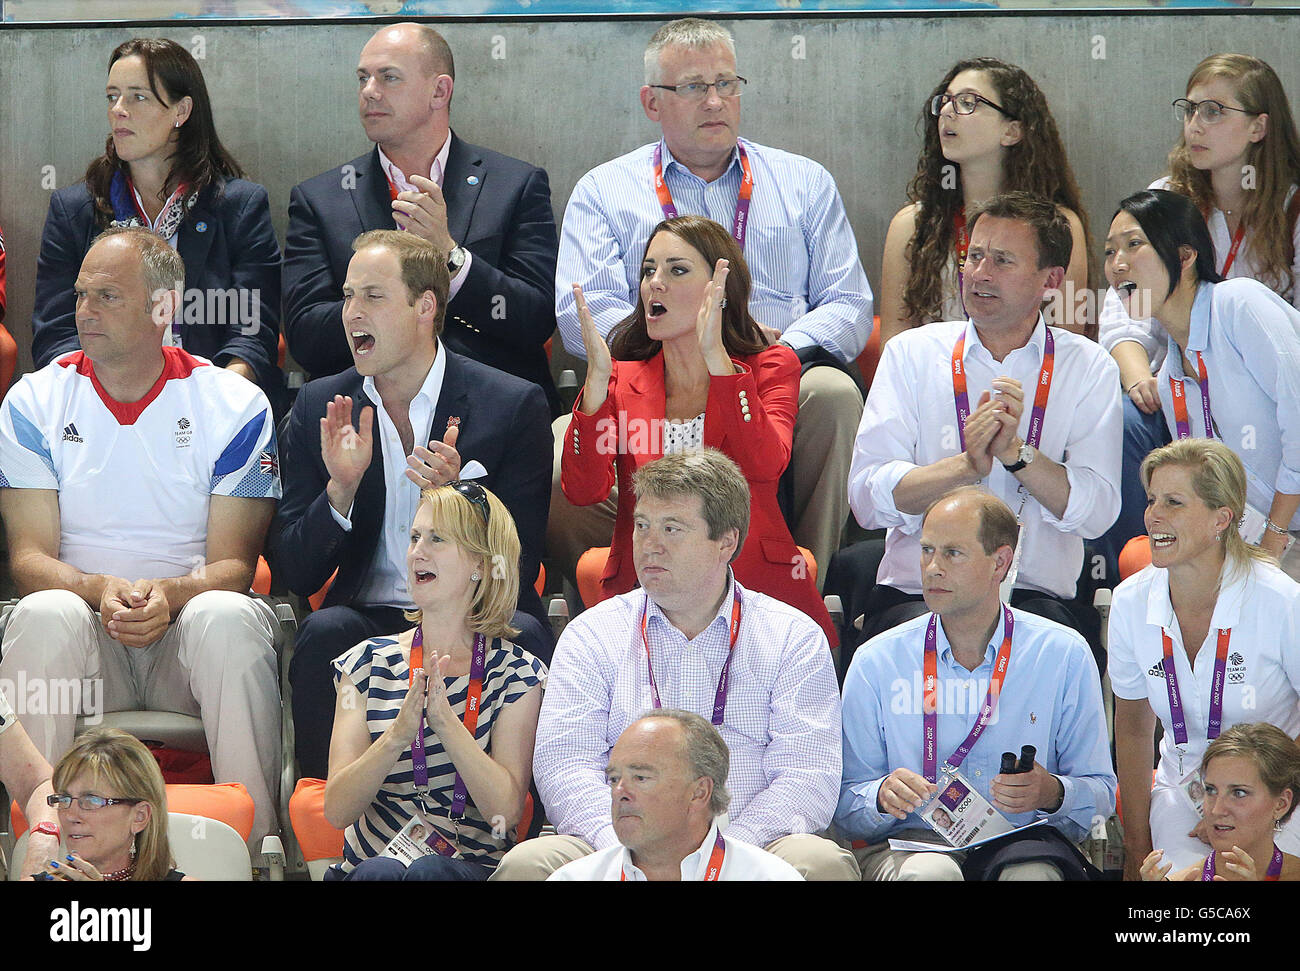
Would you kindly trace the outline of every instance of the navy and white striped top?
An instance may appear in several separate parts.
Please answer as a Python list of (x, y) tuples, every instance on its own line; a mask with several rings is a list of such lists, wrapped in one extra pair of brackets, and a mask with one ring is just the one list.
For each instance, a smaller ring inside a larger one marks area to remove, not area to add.
[[(367, 725), (373, 744), (397, 716), (409, 686), (409, 650), (394, 637), (379, 637), (358, 644), (333, 662), (336, 682), (347, 676), (365, 700)], [(415, 796), (411, 749), (406, 747), (362, 817), (345, 831), (343, 873), (380, 852), (421, 807)], [(479, 745), (490, 755), (492, 726), (503, 709), (546, 680), (547, 670), (541, 662), (519, 646), (496, 639), (488, 648), (476, 735)], [(425, 722), (424, 737), (430, 788), (423, 810), (450, 839), (454, 831), (448, 819), (456, 771), (434, 729)], [(493, 839), (491, 823), (483, 818), (471, 799), (459, 824), (461, 850), (465, 858), (492, 866), (509, 847), (504, 839)], [(469, 683), (468, 674), (445, 680), (449, 704), (458, 719), (463, 719)]]

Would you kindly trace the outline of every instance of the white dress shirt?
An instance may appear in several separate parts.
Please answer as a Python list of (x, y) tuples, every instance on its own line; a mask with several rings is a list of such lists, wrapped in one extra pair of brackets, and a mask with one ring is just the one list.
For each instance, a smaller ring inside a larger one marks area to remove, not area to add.
[[(1147, 353), (1153, 374), (1163, 365), (1166, 351), (1166, 334), (1158, 322), (1151, 318), (1137, 319), (1129, 317), (1113, 288), (1107, 288), (1099, 319), (1099, 343), (1108, 351), (1112, 351), (1116, 345), (1126, 340), (1138, 342)], [(1222, 274), (1222, 267), (1233, 242), (1224, 212), (1217, 208), (1210, 211), (1207, 224), (1214, 249), (1216, 267)], [(1242, 278), (1259, 279), (1260, 268), (1252, 252), (1253, 234), (1246, 234), (1227, 274), (1227, 279)], [(1295, 255), (1291, 269), (1291, 281), (1300, 280), (1300, 219), (1292, 229)], [(1292, 283), (1289, 294), (1282, 295), (1300, 310), (1300, 287)], [(1168, 189), (1170, 179), (1163, 176), (1147, 188), (1154, 189)], [(1288, 205), (1297, 188), (1293, 185), (1287, 196)]]
[[(1006, 376), (1020, 381), (1025, 399), (1019, 434), (1027, 440), (1035, 390), (1043, 363), (1046, 328), (1041, 314), (1029, 342), (997, 362), (983, 345), (973, 323), (962, 321), (928, 324), (899, 334), (886, 345), (869, 393), (856, 440), (849, 480), (849, 502), (859, 522), (867, 528), (889, 528), (877, 581), (913, 595), (921, 592), (919, 537), (923, 515), (902, 513), (895, 506), (893, 490), (909, 471), (960, 453), (951, 360), (956, 341), (965, 333), (964, 357), (969, 404), (972, 411), (995, 377)], [(1054, 327), (1055, 364), (1039, 449), (1045, 456), (1065, 466), (1071, 490), (1063, 518), (1058, 518), (1034, 499), (996, 459), (984, 486), (1018, 512), (1023, 525), (1022, 553), (1016, 587), (1043, 591), (1065, 599), (1073, 599), (1083, 557), (1083, 539), (1102, 535), (1118, 516), (1122, 421), (1116, 364), (1096, 343)]]
[[(728, 834), (724, 839), (724, 857), (717, 881), (800, 881), (804, 879), (794, 867), (778, 857)], [(554, 881), (634, 881), (647, 882), (647, 877), (632, 861), (630, 851), (619, 842), (581, 858), (570, 862), (554, 872), (546, 879)], [(681, 861), (681, 882), (699, 882), (704, 880), (718, 832), (716, 820), (700, 846)]]
[[(355, 598), (356, 604), (413, 608), (408, 584), (406, 560), (411, 525), (419, 504), (420, 488), (406, 476), (407, 456), (396, 427), (384, 406), (372, 377), (366, 376), (363, 382), (365, 393), (376, 405), (376, 443), (381, 451), (385, 489), (383, 533), (376, 547), (369, 575)], [(414, 445), (428, 445), (422, 437), (430, 427), (440, 394), (446, 370), (446, 356), (439, 341), (435, 358), (420, 390), (410, 403), (408, 414)], [(330, 514), (345, 531), (351, 531), (351, 507), (346, 518), (330, 505)], [(441, 430), (432, 429), (433, 437), (439, 438)]]
[[(752, 167), (754, 182), (743, 251), (753, 282), (749, 308), (756, 321), (782, 332), (782, 339), (796, 350), (819, 344), (846, 363), (853, 361), (865, 346), (872, 331), (872, 293), (859, 258), (857, 244), (834, 180), (826, 169), (811, 159), (741, 139)], [(557, 325), (568, 352), (586, 358), (571, 283), (579, 283), (596, 326), (603, 336), (633, 311), (639, 291), (642, 259), (652, 228), (665, 218), (653, 186), (653, 142), (592, 169), (576, 184), (563, 216), (556, 276)], [(738, 153), (733, 153), (729, 168), (713, 182), (705, 182), (676, 160), (661, 140), (664, 179), (679, 214), (703, 215), (732, 230), (742, 175)]]
[[(818, 833), (829, 824), (838, 794), (841, 770), (840, 699), (827, 640), (821, 629), (801, 611), (736, 584), (742, 599), (742, 617), (730, 670), (724, 721), (718, 730), (731, 751), (728, 788), (733, 796), (724, 833), (760, 847), (791, 833)], [(638, 588), (585, 611), (566, 627), (557, 644), (539, 719), (534, 756), (534, 776), (548, 816), (561, 834), (575, 835), (598, 849), (619, 844), (610, 819), (610, 792), (604, 774), (613, 745), (628, 726), (653, 708), (640, 620), (649, 598)], [(655, 679), (662, 706), (689, 710), (711, 719), (720, 674), (728, 653), (733, 590), (731, 585), (710, 625), (691, 641), (673, 627), (656, 604), (649, 602), (648, 635)]]
[[(397, 187), (398, 192), (421, 192), (409, 179), (386, 155), (381, 147), (377, 146), (381, 166), (391, 184)], [(432, 163), (428, 179), (442, 189), (450, 144), (450, 133)], [(448, 301), (454, 299), (467, 277), (473, 257), (469, 249), (464, 249), (466, 257), (459, 271), (450, 281)]]
[[(1200, 352), (1207, 371), (1214, 429), (1206, 429), (1199, 380), (1185, 376), (1182, 357), (1172, 338), (1168, 339), (1169, 352), (1158, 374), (1157, 387), (1170, 436), (1178, 436), (1169, 379), (1182, 381), (1191, 436), (1218, 438), (1241, 458), (1247, 474), (1247, 502), (1266, 516), (1276, 493), (1300, 494), (1300, 313), (1263, 285), (1249, 279), (1236, 279), (1217, 284), (1200, 283), (1192, 308), (1187, 352), (1190, 359)], [(1289, 526), (1300, 530), (1300, 510)]]
[[(1116, 586), (1109, 618), (1108, 672), (1116, 698), (1147, 701), (1164, 728), (1152, 799), (1151, 820), (1154, 846), (1166, 849), (1166, 857), (1176, 847), (1184, 848), (1175, 866), (1189, 865), (1208, 851), (1202, 843), (1184, 838), (1197, 820), (1191, 805), (1177, 791), (1180, 775), (1164, 669), (1162, 631), (1168, 632), (1188, 738), (1182, 756), (1183, 775), (1198, 767), (1208, 743), (1209, 707), (1219, 629), (1231, 629), (1223, 702), (1222, 730), (1243, 722), (1265, 722), (1276, 725), (1293, 738), (1300, 734), (1300, 586), (1274, 565), (1253, 561), (1247, 569), (1225, 576), (1205, 639), (1196, 654), (1195, 666), (1189, 659), (1170, 599), (1168, 570), (1149, 566)], [(1300, 825), (1293, 819), (1284, 830), (1292, 853), (1300, 852)]]

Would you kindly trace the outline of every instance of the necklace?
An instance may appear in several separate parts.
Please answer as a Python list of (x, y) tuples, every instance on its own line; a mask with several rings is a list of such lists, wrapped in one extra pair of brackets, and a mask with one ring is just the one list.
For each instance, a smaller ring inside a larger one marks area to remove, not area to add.
[(135, 872), (136, 868), (136, 861), (132, 859), (128, 866), (122, 869), (103, 874), (103, 881), (125, 881), (131, 879)]

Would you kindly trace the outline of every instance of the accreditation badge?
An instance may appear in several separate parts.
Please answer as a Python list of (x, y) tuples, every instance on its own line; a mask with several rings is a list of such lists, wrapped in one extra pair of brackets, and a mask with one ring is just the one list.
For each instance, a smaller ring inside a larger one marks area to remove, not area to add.
[(1203, 817), (1203, 807), (1205, 795), (1204, 782), (1199, 767), (1191, 771), (1179, 781), (1178, 788), (1184, 798), (1194, 809), (1198, 817)]
[(920, 809), (919, 815), (933, 830), (951, 846), (959, 848), (978, 840), (984, 840), (1013, 831), (1015, 827), (983, 797), (977, 789), (957, 770), (947, 765), (938, 775), (936, 795)]
[(408, 866), (423, 856), (438, 855), (461, 860), (462, 855), (452, 842), (442, 833), (438, 827), (425, 816), (418, 812), (387, 845), (380, 856), (394, 858)]

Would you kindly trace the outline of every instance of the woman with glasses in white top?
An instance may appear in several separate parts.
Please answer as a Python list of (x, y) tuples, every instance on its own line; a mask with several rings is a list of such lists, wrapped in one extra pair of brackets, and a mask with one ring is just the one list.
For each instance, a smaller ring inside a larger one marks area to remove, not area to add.
[[(1171, 103), (1182, 132), (1169, 157), (1169, 174), (1151, 184), (1151, 189), (1168, 189), (1189, 197), (1205, 218), (1213, 248), (1213, 266), (1224, 279), (1246, 277), (1260, 282), (1300, 309), (1300, 215), (1300, 139), (1283, 86), (1269, 64), (1244, 54), (1215, 54), (1202, 61), (1191, 74), (1183, 97)], [(1113, 290), (1106, 293), (1099, 321), (1099, 340), (1119, 364), (1125, 414), (1122, 514), (1101, 543), (1113, 559), (1128, 539), (1141, 534), (1142, 497), (1137, 469), (1147, 452), (1168, 441), (1155, 376), (1165, 355), (1165, 339), (1146, 307), (1136, 308), (1132, 316)]]
[(909, 203), (891, 221), (885, 242), (879, 307), (882, 345), (897, 333), (928, 322), (966, 319), (959, 282), (968, 238), (965, 214), (999, 193), (1018, 190), (1032, 192), (1057, 203), (1069, 223), (1073, 239), (1072, 254), (1062, 291), (1080, 298), (1068, 308), (1061, 296), (1052, 302), (1047, 322), (1083, 333), (1087, 318), (1084, 298), (1090, 276), (1087, 216), (1056, 125), (1043, 93), (1023, 69), (992, 58), (982, 57), (960, 61), (950, 70), (928, 98), (918, 125), (925, 130), (916, 175), (908, 186)]
[[(1109, 623), (1108, 671), (1115, 696), (1115, 747), (1125, 835), (1125, 879), (1136, 879), (1153, 849), (1178, 871), (1201, 860), (1214, 842), (1206, 824), (1215, 824), (1205, 797), (1212, 779), (1197, 775), (1208, 744), (1239, 722), (1264, 722), (1277, 725), (1291, 739), (1300, 733), (1300, 587), (1277, 568), (1271, 556), (1244, 541), (1237, 526), (1246, 502), (1246, 473), (1239, 458), (1221, 442), (1191, 437), (1152, 451), (1140, 470), (1149, 499), (1145, 513), (1153, 563), (1116, 587)], [(1290, 826), (1276, 838), (1286, 852), (1300, 851), (1300, 833)], [(1158, 717), (1163, 727), (1159, 763), (1152, 780), (1154, 726)]]

